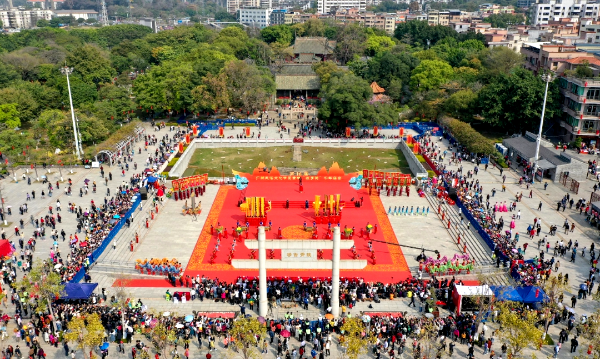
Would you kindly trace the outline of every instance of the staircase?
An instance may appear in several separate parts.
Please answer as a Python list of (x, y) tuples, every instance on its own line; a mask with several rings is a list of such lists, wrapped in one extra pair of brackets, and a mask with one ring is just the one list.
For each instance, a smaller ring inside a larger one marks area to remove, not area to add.
[[(438, 206), (441, 205), (441, 211), (446, 213), (443, 222), (444, 227), (448, 230), (449, 235), (457, 246), (458, 250), (462, 253), (466, 244), (466, 250), (472, 259), (475, 259), (478, 265), (491, 265), (495, 263), (492, 260), (492, 251), (476, 231), (471, 228), (467, 230), (467, 219), (463, 217), (464, 219), (463, 224), (460, 223), (460, 216), (457, 207), (443, 203), (436, 197), (426, 192), (426, 197), (430, 204), (433, 211), (441, 221), (442, 217), (442, 213), (438, 213)], [(450, 230), (448, 229), (447, 222), (449, 218), (451, 222)], [(458, 244), (458, 237), (460, 234), (460, 244)]]
[[(152, 207), (152, 201), (142, 201), (139, 208), (135, 212), (132, 217), (132, 221), (129, 227), (123, 226), (116, 237), (112, 240), (117, 242), (116, 249), (112, 243), (108, 246), (97, 261), (92, 265), (91, 269), (95, 272), (111, 273), (118, 275), (122, 274), (128, 276), (136, 275), (142, 278), (156, 278), (156, 276), (148, 275), (141, 275), (139, 271), (135, 270), (135, 261), (127, 259), (131, 257), (130, 245), (130, 241), (135, 241), (135, 235), (137, 231), (140, 243), (144, 241), (145, 236), (156, 222), (156, 218), (162, 213), (161, 206), (159, 203), (159, 213), (154, 215), (155, 220), (149, 220), (149, 228), (146, 228), (145, 221), (147, 216), (149, 218), (148, 212)], [(140, 244), (134, 244), (136, 247)]]

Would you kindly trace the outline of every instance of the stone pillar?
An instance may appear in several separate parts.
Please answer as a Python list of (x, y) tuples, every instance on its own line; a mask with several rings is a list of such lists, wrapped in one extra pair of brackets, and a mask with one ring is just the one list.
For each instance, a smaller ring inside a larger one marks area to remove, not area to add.
[(263, 225), (258, 228), (258, 244), (259, 266), (259, 315), (265, 317), (267, 316), (268, 310), (267, 283), (266, 266), (267, 257), (266, 252), (266, 238), (265, 229)]
[(340, 228), (337, 226), (335, 226), (333, 232), (333, 242), (332, 265), (332, 282), (331, 301), (332, 313), (334, 317), (339, 317), (340, 312), (339, 297), (340, 271), (340, 258), (341, 236)]

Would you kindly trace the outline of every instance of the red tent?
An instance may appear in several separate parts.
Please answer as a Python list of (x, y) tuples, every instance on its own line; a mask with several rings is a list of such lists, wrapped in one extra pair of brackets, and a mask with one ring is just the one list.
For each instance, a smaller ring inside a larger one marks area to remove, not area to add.
[(7, 240), (0, 240), (0, 257), (6, 257), (12, 255), (12, 254), (14, 251), (9, 241)]

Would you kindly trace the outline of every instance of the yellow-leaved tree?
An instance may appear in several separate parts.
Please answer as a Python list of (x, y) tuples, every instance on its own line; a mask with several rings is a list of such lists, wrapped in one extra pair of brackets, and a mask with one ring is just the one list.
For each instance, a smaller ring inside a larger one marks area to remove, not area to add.
[(82, 350), (85, 358), (89, 358), (91, 359), (96, 357), (93, 351), (94, 348), (102, 344), (105, 333), (105, 329), (98, 314), (94, 313), (84, 318), (82, 317), (75, 317), (67, 324), (67, 330), (64, 335), (65, 340), (70, 343), (74, 343), (76, 348)]
[(367, 333), (365, 324), (361, 318), (357, 317), (345, 318), (345, 322), (340, 328), (342, 335), (340, 338), (340, 344), (344, 350), (344, 356), (349, 359), (357, 359), (361, 356), (367, 353), (369, 345), (375, 343), (375, 338), (369, 333)]
[(542, 340), (544, 332), (535, 326), (539, 319), (537, 312), (529, 309), (521, 303), (506, 301), (508, 302), (497, 302), (496, 305), (499, 311), (498, 320), (500, 324), (499, 337), (507, 345), (509, 355), (515, 358), (519, 357), (522, 350), (531, 345), (538, 348), (542, 345)]
[(156, 352), (160, 354), (162, 357), (166, 357), (167, 349), (169, 346), (173, 345), (176, 339), (176, 331), (170, 326), (168, 326), (162, 322), (159, 321), (152, 329), (150, 336), (151, 341), (154, 348)]
[[(257, 318), (236, 318), (229, 332), (231, 336), (231, 342), (228, 348), (232, 348), (237, 351), (241, 355), (243, 359), (258, 359), (262, 358), (262, 355), (258, 348), (259, 343), (266, 338), (266, 327), (257, 320)], [(235, 356), (231, 352), (230, 355)]]
[[(600, 309), (596, 309), (594, 313), (588, 317), (586, 323), (577, 325), (581, 334), (579, 339), (580, 347), (580, 353), (574, 357), (577, 359), (589, 358), (596, 359), (600, 359)], [(591, 349), (590, 354), (586, 353)]]
[(52, 302), (63, 294), (65, 286), (62, 282), (61, 276), (54, 270), (53, 263), (49, 260), (45, 261), (36, 261), (33, 266), (30, 272), (23, 277), (16, 285), (16, 289), (21, 297), (27, 297), (30, 303), (35, 309), (37, 313), (44, 313), (48, 311), (53, 318)]

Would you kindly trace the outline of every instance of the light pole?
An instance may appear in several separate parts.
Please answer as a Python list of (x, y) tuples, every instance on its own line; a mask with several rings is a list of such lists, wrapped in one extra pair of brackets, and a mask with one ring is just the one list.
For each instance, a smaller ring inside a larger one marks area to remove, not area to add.
[(81, 159), (81, 155), (79, 146), (78, 135), (76, 126), (76, 122), (74, 112), (72, 98), (69, 77), (69, 73), (70, 75), (73, 71), (73, 67), (70, 68), (66, 66), (65, 66), (61, 68), (61, 72), (66, 75), (67, 79), (68, 91), (69, 95), (70, 107), (72, 118), (73, 126), (74, 138), (76, 149), (76, 154), (79, 161)]
[(541, 78), (545, 83), (545, 90), (542, 110), (541, 117), (538, 134), (536, 142), (535, 161), (533, 170), (532, 183), (536, 182), (535, 181), (535, 176), (537, 171), (539, 159), (539, 152), (541, 141), (543, 125), (546, 105), (548, 89), (549, 84), (552, 80), (552, 73), (544, 73)]

